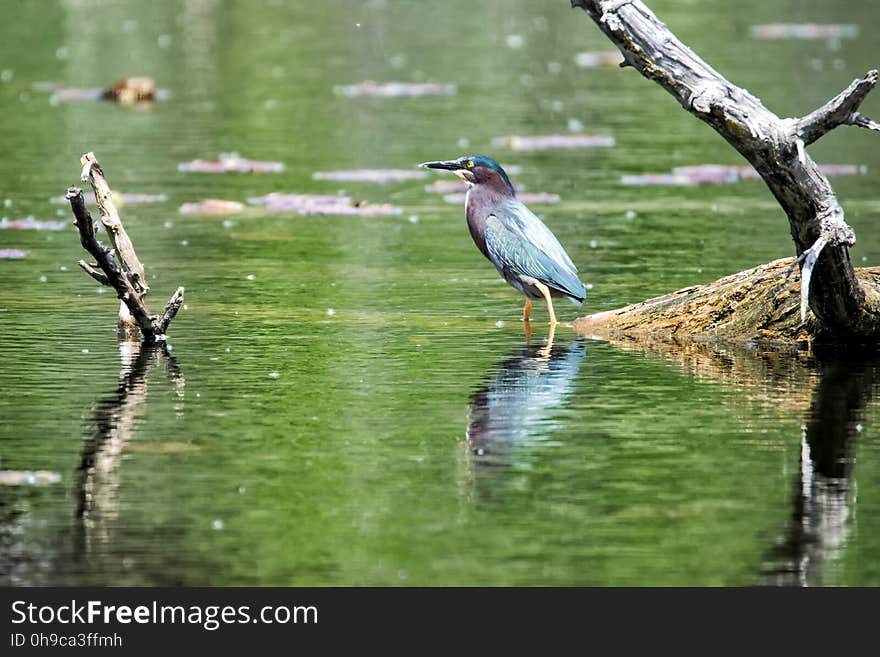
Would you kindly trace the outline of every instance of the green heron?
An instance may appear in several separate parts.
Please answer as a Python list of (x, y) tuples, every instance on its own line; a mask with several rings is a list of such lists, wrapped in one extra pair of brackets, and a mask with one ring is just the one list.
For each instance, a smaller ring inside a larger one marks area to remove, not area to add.
[(545, 299), (552, 327), (557, 323), (551, 297), (567, 297), (579, 306), (586, 297), (585, 289), (577, 274), (577, 269), (560, 243), (544, 223), (521, 202), (517, 200), (513, 186), (503, 168), (491, 158), (476, 155), (463, 157), (456, 160), (427, 162), (419, 166), (434, 169), (449, 170), (467, 183), (466, 218), (470, 233), (477, 247), (493, 264), (504, 279), (526, 297), (523, 320), (529, 322), (533, 299)]

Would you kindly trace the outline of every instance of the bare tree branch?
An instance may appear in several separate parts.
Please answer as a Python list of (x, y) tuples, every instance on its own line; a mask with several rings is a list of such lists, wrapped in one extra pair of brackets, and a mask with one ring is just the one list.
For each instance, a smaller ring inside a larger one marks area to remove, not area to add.
[(82, 156), (81, 161), (83, 168), (81, 178), (83, 182), (89, 182), (93, 188), (98, 206), (102, 215), (101, 219), (116, 255), (122, 267), (131, 277), (135, 287), (142, 296), (147, 294), (149, 287), (146, 281), (144, 267), (137, 256), (132, 242), (126, 232), (114, 203), (111, 191), (99, 162), (95, 157), (94, 153), (90, 152)]
[(88, 153), (80, 159), (83, 166), (82, 178), (91, 182), (102, 213), (102, 221), (108, 235), (116, 248), (109, 250), (96, 239), (94, 222), (86, 207), (82, 192), (78, 187), (69, 188), (66, 197), (70, 203), (82, 246), (95, 258), (96, 264), (91, 265), (82, 260), (78, 264), (83, 270), (100, 283), (114, 288), (121, 302), (120, 309), (119, 328), (125, 333), (139, 329), (145, 341), (164, 341), (168, 326), (179, 310), (184, 300), (184, 287), (179, 287), (166, 305), (162, 316), (151, 315), (143, 300), (149, 289), (146, 285), (144, 269), (125, 230), (112, 199), (112, 193), (101, 168), (93, 153)]
[(849, 117), (848, 124), (864, 128), (874, 131), (880, 132), (880, 123), (872, 120), (864, 116), (857, 112), (855, 112)]
[(156, 331), (149, 313), (126, 273), (119, 267), (110, 251), (98, 242), (95, 236), (93, 220), (86, 207), (81, 188), (70, 187), (65, 197), (70, 203), (83, 248), (93, 256), (110, 286), (116, 290), (118, 298), (126, 305), (140, 328), (145, 340), (154, 340), (160, 333)]
[(731, 83), (678, 39), (641, 0), (571, 0), (572, 6), (582, 8), (605, 34), (621, 51), (626, 62), (647, 78), (655, 81), (675, 97), (686, 110), (712, 127), (752, 164), (786, 213), (798, 256), (823, 239), (824, 246), (812, 272), (812, 283), (807, 288), (809, 306), (818, 321), (818, 330), (839, 338), (877, 336), (880, 332), (880, 294), (874, 286), (863, 288), (859, 283), (848, 250), (855, 240), (854, 233), (844, 220), (844, 214), (829, 182), (805, 149), (807, 145), (837, 125), (853, 125), (875, 129), (877, 124), (857, 114), (856, 110), (878, 80), (875, 70), (804, 119), (782, 119), (764, 107), (761, 101), (744, 89)]
[(184, 294), (185, 290), (183, 287), (179, 287), (166, 305), (162, 316), (156, 324), (158, 330), (164, 334), (167, 327), (176, 315), (180, 308), (184, 300)]
[(77, 263), (84, 271), (101, 284), (110, 287), (112, 287), (110, 280), (102, 273), (94, 268), (99, 265), (91, 265), (82, 260)]
[(870, 70), (863, 79), (856, 79), (843, 91), (818, 109), (796, 121), (796, 135), (807, 145), (811, 144), (835, 128), (841, 125), (855, 125), (861, 127), (870, 127), (871, 121), (856, 112), (869, 92), (876, 86), (878, 79), (878, 70)]

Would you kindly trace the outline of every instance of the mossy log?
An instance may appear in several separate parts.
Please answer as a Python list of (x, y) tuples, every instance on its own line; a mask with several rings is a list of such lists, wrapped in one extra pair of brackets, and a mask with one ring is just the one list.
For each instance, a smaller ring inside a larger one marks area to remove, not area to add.
[[(795, 262), (794, 258), (782, 259), (725, 277), (712, 283), (687, 287), (672, 293), (617, 309), (598, 313), (577, 319), (572, 327), (583, 336), (617, 342), (645, 341), (649, 342), (693, 340), (703, 341), (723, 339), (740, 343), (753, 342), (769, 345), (789, 345), (808, 348), (812, 339), (822, 335), (822, 328), (811, 314), (804, 323), (800, 321), (800, 281), (785, 276)], [(854, 271), (860, 286), (880, 295), (880, 268), (862, 268)], [(828, 341), (834, 341), (834, 336), (826, 336)]]
[[(679, 40), (641, 0), (571, 0), (572, 6), (582, 8), (624, 55), (623, 67), (631, 67), (669, 92), (684, 109), (709, 125), (751, 163), (787, 215), (801, 273), (799, 285), (781, 282), (783, 264), (779, 261), (696, 288), (614, 311), (583, 318), (574, 323), (583, 333), (619, 331), (633, 335), (640, 324), (642, 333), (677, 336), (706, 334), (737, 339), (767, 335), (784, 342), (822, 341), (876, 343), (880, 337), (880, 290), (869, 272), (858, 276), (848, 253), (856, 238), (828, 180), (807, 152), (807, 147), (838, 126), (854, 126), (880, 132), (880, 125), (857, 111), (878, 80), (878, 71), (872, 70), (818, 109), (800, 118), (779, 118), (747, 91), (731, 83)], [(731, 295), (739, 295), (748, 301), (738, 301)], [(808, 307), (813, 316), (806, 322)]]

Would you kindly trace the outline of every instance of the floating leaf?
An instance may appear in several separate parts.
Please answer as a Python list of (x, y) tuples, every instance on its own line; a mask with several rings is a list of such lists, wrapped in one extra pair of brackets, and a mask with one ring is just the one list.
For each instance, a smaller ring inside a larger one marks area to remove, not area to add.
[(14, 486), (25, 485), (35, 485), (37, 486), (57, 483), (61, 481), (61, 476), (59, 472), (42, 470), (36, 471), (0, 470), (0, 485)]
[(341, 96), (350, 97), (408, 97), (446, 95), (454, 95), (457, 90), (455, 85), (451, 84), (427, 83), (411, 83), (397, 82), (379, 83), (372, 81), (365, 81), (358, 84), (334, 87), (334, 93)]
[(38, 82), (33, 85), (34, 90), (51, 93), (53, 102), (64, 101), (88, 101), (111, 100), (120, 105), (126, 106), (145, 105), (156, 101), (166, 100), (169, 96), (168, 90), (156, 88), (154, 80), (148, 77), (132, 77), (118, 80), (108, 87), (102, 88), (78, 88), (66, 87), (63, 83), (47, 81)]
[(438, 180), (424, 187), (426, 192), (447, 194), (452, 193), (463, 193), (467, 191), (468, 186), (465, 182), (457, 180)]
[[(113, 199), (118, 205), (127, 204), (146, 204), (164, 202), (168, 200), (167, 194), (142, 194), (134, 193), (130, 194), (117, 192), (113, 191)], [(59, 196), (50, 198), (50, 203), (68, 205), (70, 201), (64, 196)], [(93, 192), (84, 193), (84, 199), (86, 203), (96, 205), (95, 197)]]
[[(517, 195), (517, 199), (524, 203), (543, 204), (551, 204), (560, 202), (560, 195), (549, 193), (521, 193)], [(464, 203), (466, 199), (466, 194), (460, 193), (446, 194), (443, 198), (447, 203), (458, 204)]]
[(179, 209), (180, 214), (190, 215), (218, 216), (240, 212), (246, 207), (241, 202), (217, 199), (206, 199), (202, 201), (182, 204)]
[(371, 182), (380, 184), (417, 179), (423, 179), (427, 177), (427, 173), (423, 171), (404, 169), (361, 169), (357, 170), (349, 170), (322, 172), (315, 172), (312, 177), (316, 180), (328, 180), (340, 182)]
[(573, 149), (582, 148), (613, 147), (615, 142), (613, 137), (600, 135), (578, 135), (518, 136), (510, 136), (495, 138), (492, 143), (493, 147), (505, 147), (517, 151), (539, 151), (555, 149)]
[(751, 27), (751, 34), (754, 38), (763, 39), (832, 39), (857, 38), (859, 34), (859, 27), (854, 24), (818, 24), (812, 23), (796, 24), (777, 23), (773, 24), (759, 24)]
[(253, 161), (242, 158), (236, 153), (221, 153), (218, 160), (202, 160), (198, 159), (187, 163), (178, 164), (178, 170), (182, 172), (217, 173), (242, 172), (283, 172), (284, 164), (280, 162), (262, 161)]
[(178, 442), (147, 442), (143, 443), (130, 443), (125, 447), (126, 451), (144, 454), (175, 454), (202, 451), (204, 447), (190, 443)]
[(349, 197), (325, 195), (273, 193), (262, 197), (249, 198), (247, 202), (257, 205), (264, 205), (269, 212), (277, 213), (284, 212), (296, 212), (302, 215), (396, 215), (402, 212), (401, 208), (386, 204), (374, 204), (355, 202)]
[(0, 229), (27, 230), (43, 230), (56, 231), (63, 230), (71, 226), (72, 222), (58, 221), (42, 221), (34, 219), (31, 215), (23, 219), (11, 220), (7, 218), (0, 219)]
[(576, 54), (575, 61), (576, 65), (582, 68), (588, 68), (613, 67), (618, 66), (624, 61), (619, 51), (599, 51), (597, 52), (584, 52)]
[[(751, 180), (760, 178), (757, 172), (752, 166), (737, 166), (710, 164), (679, 167), (673, 169), (672, 173), (668, 173), (633, 175), (626, 175), (622, 177), (622, 183), (628, 185), (672, 185), (687, 186), (705, 184), (726, 184), (735, 183), (742, 180)], [(832, 176), (843, 175), (857, 175), (866, 173), (867, 169), (866, 165), (840, 164), (825, 164), (819, 166), (820, 171), (826, 175)]]

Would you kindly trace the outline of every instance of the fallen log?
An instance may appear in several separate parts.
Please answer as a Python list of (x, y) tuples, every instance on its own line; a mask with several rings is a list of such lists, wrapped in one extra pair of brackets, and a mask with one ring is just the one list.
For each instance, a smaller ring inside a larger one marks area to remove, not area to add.
[(184, 287), (179, 287), (166, 305), (162, 315), (151, 315), (143, 299), (149, 291), (144, 268), (124, 227), (115, 206), (110, 188), (103, 171), (93, 153), (87, 153), (80, 158), (83, 166), (82, 179), (91, 183), (101, 215), (102, 224), (113, 248), (109, 250), (96, 239), (94, 222), (86, 207), (82, 190), (76, 187), (69, 187), (66, 196), (72, 210), (82, 246), (96, 260), (92, 265), (81, 259), (78, 264), (84, 271), (101, 284), (113, 288), (121, 302), (119, 315), (118, 328), (122, 336), (129, 338), (136, 337), (139, 330), (145, 342), (163, 341), (170, 322), (176, 315), (184, 300)]
[[(577, 332), (587, 337), (621, 343), (638, 341), (644, 343), (690, 340), (704, 341), (723, 340), (738, 343), (755, 343), (767, 346), (793, 345), (803, 349), (809, 347), (813, 338), (822, 331), (814, 315), (809, 315), (805, 322), (800, 319), (800, 283), (784, 275), (797, 261), (793, 258), (785, 258), (731, 275), (708, 284), (691, 286), (665, 295), (613, 310), (597, 313), (576, 319), (572, 325)], [(859, 286), (880, 295), (880, 268), (860, 268), (855, 271)]]
[[(856, 273), (848, 252), (856, 238), (828, 180), (806, 150), (809, 145), (839, 126), (850, 125), (880, 132), (880, 124), (859, 113), (861, 103), (878, 82), (878, 72), (874, 69), (815, 111), (800, 118), (779, 118), (747, 91), (731, 83), (683, 44), (641, 0), (571, 0), (572, 7), (581, 7), (623, 54), (623, 67), (633, 67), (645, 77), (656, 82), (677, 99), (683, 108), (715, 129), (755, 168), (787, 215), (801, 274), (797, 293), (799, 312), (792, 317), (789, 305), (780, 303), (786, 314), (771, 322), (775, 337), (783, 341), (876, 342), (880, 334), (880, 289), (872, 272)], [(693, 313), (701, 314), (697, 305), (682, 302), (687, 295), (670, 295), (625, 308), (581, 318), (573, 325), (580, 331), (595, 334), (618, 331), (635, 335), (663, 315), (660, 324), (666, 334), (741, 338), (761, 335), (768, 314), (772, 316), (780, 308), (736, 304), (735, 317), (723, 311), (731, 282), (729, 277), (700, 289), (702, 301), (721, 313), (714, 322), (705, 317), (693, 319)], [(749, 299), (760, 304), (775, 301), (785, 284), (774, 278), (779, 268), (773, 263), (734, 275), (739, 291), (749, 287)], [(808, 307), (812, 312), (812, 321), (805, 321)]]

